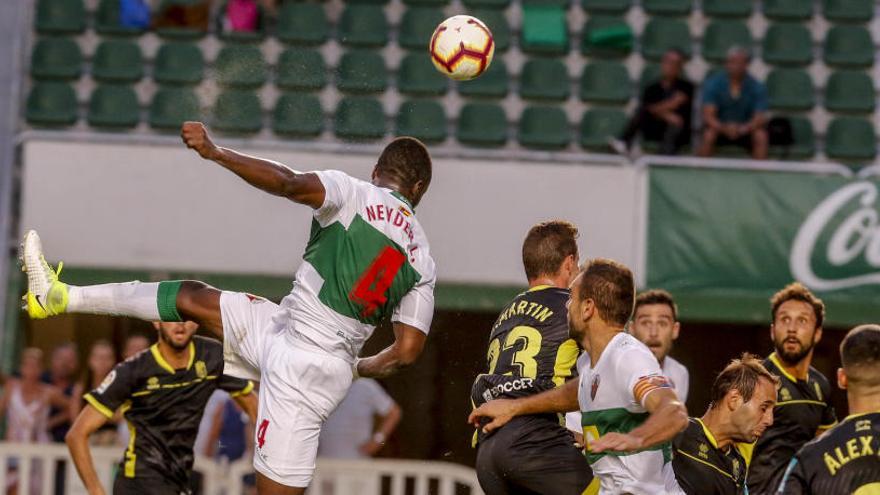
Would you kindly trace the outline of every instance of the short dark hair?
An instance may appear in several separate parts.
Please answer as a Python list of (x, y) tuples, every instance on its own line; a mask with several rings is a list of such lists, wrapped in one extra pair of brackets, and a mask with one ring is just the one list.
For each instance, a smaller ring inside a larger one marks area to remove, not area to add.
[(754, 354), (743, 353), (741, 357), (733, 360), (718, 374), (713, 383), (710, 394), (710, 407), (714, 408), (719, 406), (726, 395), (732, 390), (737, 390), (745, 402), (750, 401), (753, 396), (759, 380), (763, 378), (778, 386), (779, 378), (768, 371)]
[(593, 300), (600, 316), (608, 323), (623, 326), (629, 321), (633, 311), (635, 295), (634, 278), (630, 269), (621, 263), (606, 258), (596, 258), (587, 263), (582, 272), (580, 286), (580, 299), (585, 300), (589, 298)]
[(430, 183), (432, 175), (432, 163), (430, 155), (425, 145), (416, 138), (404, 136), (393, 139), (384, 149), (378, 159), (376, 167), (382, 174), (390, 177), (399, 182), (401, 186), (410, 187), (420, 181), (424, 182), (426, 186)]
[(875, 387), (880, 385), (880, 345), (880, 325), (869, 324), (858, 326), (849, 331), (841, 343), (840, 348), (841, 363), (850, 384), (856, 386)]
[(816, 328), (822, 327), (825, 316), (825, 306), (822, 300), (815, 296), (809, 289), (799, 282), (795, 282), (788, 285), (773, 295), (770, 300), (771, 304), (771, 313), (772, 321), (775, 322), (777, 313), (780, 306), (786, 302), (791, 300), (800, 301), (807, 303), (812, 306), (816, 319)]
[(659, 304), (666, 305), (670, 308), (672, 312), (673, 320), (678, 321), (678, 309), (671, 294), (663, 289), (653, 289), (641, 293), (635, 298), (634, 315), (642, 305), (655, 305)]
[(557, 273), (566, 257), (573, 255), (577, 255), (578, 251), (576, 240), (579, 234), (576, 226), (568, 221), (558, 220), (552, 220), (539, 223), (531, 227), (525, 238), (522, 248), (522, 259), (527, 278), (531, 281), (542, 275), (553, 275)]

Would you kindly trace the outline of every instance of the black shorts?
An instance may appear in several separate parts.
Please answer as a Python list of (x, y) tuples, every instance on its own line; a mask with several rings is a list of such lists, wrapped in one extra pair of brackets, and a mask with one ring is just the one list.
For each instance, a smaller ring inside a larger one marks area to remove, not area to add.
[(128, 478), (118, 473), (114, 481), (113, 491), (113, 495), (191, 495), (191, 491), (189, 487), (182, 487), (168, 480), (159, 477), (139, 478)]
[(544, 418), (518, 417), (480, 442), (477, 453), (476, 468), (480, 484), (486, 495), (581, 495), (592, 479), (592, 472), (582, 452), (573, 446), (574, 440), (572, 435), (560, 425)]

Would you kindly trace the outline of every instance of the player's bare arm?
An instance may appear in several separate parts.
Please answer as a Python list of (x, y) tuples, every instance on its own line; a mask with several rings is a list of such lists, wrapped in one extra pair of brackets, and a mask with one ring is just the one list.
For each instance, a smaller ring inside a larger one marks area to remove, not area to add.
[(608, 451), (615, 451), (619, 452), (641, 450), (669, 441), (677, 434), (687, 427), (688, 418), (686, 409), (671, 389), (661, 388), (651, 392), (646, 396), (644, 406), (650, 414), (649, 418), (640, 426), (625, 434), (613, 432), (604, 435), (598, 439), (590, 442), (590, 452), (597, 453)]
[(487, 402), (471, 412), (467, 421), (476, 428), (480, 427), (481, 420), (484, 418), (492, 420), (482, 427), (484, 433), (489, 433), (503, 426), (516, 416), (544, 413), (565, 412), (578, 410), (578, 379), (573, 379), (566, 382), (563, 386), (534, 395), (518, 399), (498, 399)]
[(91, 405), (86, 405), (80, 413), (66, 436), (65, 441), (80, 477), (85, 487), (90, 495), (104, 495), (106, 492), (101, 484), (95, 469), (89, 446), (89, 437), (99, 428), (107, 422), (108, 418)]
[(427, 337), (425, 333), (416, 328), (396, 321), (393, 325), (395, 340), (390, 346), (373, 356), (361, 359), (356, 364), (358, 376), (374, 378), (380, 378), (390, 376), (415, 363), (422, 351)]
[(199, 122), (185, 122), (182, 127), (181, 138), (187, 147), (197, 152), (202, 158), (214, 161), (237, 175), (253, 186), (271, 194), (287, 198), (294, 202), (306, 205), (316, 209), (323, 205), (325, 193), (324, 186), (315, 174), (297, 172), (284, 165), (277, 162), (240, 153), (214, 144), (205, 126)]

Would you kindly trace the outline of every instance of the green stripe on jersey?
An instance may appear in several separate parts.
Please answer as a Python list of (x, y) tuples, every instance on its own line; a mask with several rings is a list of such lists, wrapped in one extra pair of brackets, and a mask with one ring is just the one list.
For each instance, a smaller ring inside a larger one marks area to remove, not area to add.
[[(582, 412), (582, 425), (585, 438), (590, 435), (595, 439), (611, 432), (622, 433), (627, 433), (640, 426), (646, 421), (651, 413), (633, 413), (623, 408), (612, 408), (603, 410)], [(663, 443), (647, 449), (627, 452), (605, 452), (598, 454), (593, 454), (587, 451), (586, 455), (589, 463), (593, 464), (606, 455), (619, 456), (626, 456), (648, 451), (661, 450), (664, 456), (664, 462), (669, 462), (671, 458), (671, 449), (669, 443)]]

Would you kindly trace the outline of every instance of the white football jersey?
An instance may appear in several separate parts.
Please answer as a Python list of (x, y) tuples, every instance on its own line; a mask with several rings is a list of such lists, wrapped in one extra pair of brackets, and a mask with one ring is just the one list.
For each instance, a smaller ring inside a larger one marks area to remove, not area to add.
[(350, 360), (354, 359), (379, 322), (388, 314), (393, 321), (408, 324), (428, 334), (432, 320), (434, 304), (435, 265), (430, 253), (428, 241), (411, 204), (399, 193), (349, 176), (342, 171), (315, 171), (326, 191), (323, 205), (314, 211), (310, 238), (290, 294), (282, 300), (280, 316), (290, 319), (288, 327), (301, 338), (325, 350)]
[(688, 395), (689, 385), (689, 372), (685, 366), (670, 356), (666, 356), (662, 365), (662, 370), (663, 374), (670, 382), (679, 399), (682, 403), (686, 403)]

